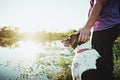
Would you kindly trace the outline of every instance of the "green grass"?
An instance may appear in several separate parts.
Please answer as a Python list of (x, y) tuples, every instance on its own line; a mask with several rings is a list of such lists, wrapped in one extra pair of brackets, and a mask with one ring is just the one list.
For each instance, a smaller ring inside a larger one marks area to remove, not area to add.
[(114, 71), (115, 69), (114, 74), (115, 77), (120, 77), (120, 43), (116, 42), (113, 47), (113, 53), (114, 61), (113, 59), (114, 63)]
[[(16, 79), (17, 80), (23, 80), (21, 79), (26, 80), (72, 80), (71, 72), (70, 68), (71, 62), (72, 64), (72, 59), (74, 55), (74, 53), (72, 49), (68, 48), (61, 47), (59, 44), (55, 44), (54, 46), (49, 45), (48, 47), (44, 46), (42, 46), (46, 49), (44, 51), (39, 53), (34, 64), (31, 66), (28, 67), (30, 68), (24, 68), (20, 66), (22, 65), (18, 65), (18, 68), (21, 69), (19, 70), (24, 72), (20, 74)], [(114, 76), (116, 77), (120, 77), (120, 50), (118, 44), (118, 43), (114, 45), (113, 50), (114, 64), (115, 62), (114, 69), (115, 67)]]

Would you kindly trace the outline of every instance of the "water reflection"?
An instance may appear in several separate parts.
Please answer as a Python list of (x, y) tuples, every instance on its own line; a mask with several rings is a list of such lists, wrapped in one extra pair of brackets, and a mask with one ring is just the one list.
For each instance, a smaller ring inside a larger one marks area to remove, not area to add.
[(11, 79), (12, 79), (20, 73), (21, 72), (17, 69), (20, 67), (27, 67), (31, 66), (34, 62), (35, 59), (37, 55), (42, 49), (41, 45), (36, 43), (32, 41), (26, 41), (28, 42), (22, 41), (20, 41), (19, 43), (18, 41), (19, 47), (12, 48), (8, 48), (2, 47), (0, 49), (0, 79), (8, 77)]
[[(66, 73), (66, 70), (69, 74), (70, 73), (67, 67), (67, 65), (71, 64), (71, 62), (73, 55), (72, 50), (65, 49), (63, 45), (60, 41), (50, 42), (52, 43), (47, 42), (43, 44), (39, 44), (34, 42), (35, 41), (31, 41), (23, 42), (25, 41), (20, 41), (19, 43), (19, 47), (11, 48), (5, 48), (1, 47), (0, 50), (0, 80), (34, 80), (55, 80), (52, 78), (61, 78), (58, 80), (62, 80), (63, 78), (64, 77), (59, 77), (63, 75), (67, 76), (70, 75)], [(62, 73), (63, 74), (58, 74), (58, 73)], [(68, 80), (70, 80), (69, 78)], [(63, 68), (64, 67), (66, 68)]]
[(18, 52), (21, 56), (22, 60), (25, 60), (25, 62), (29, 61), (33, 62), (37, 55), (42, 49), (43, 51), (43, 49), (40, 44), (36, 43), (32, 41), (29, 41), (25, 42), (21, 41), (20, 43), (19, 41), (19, 48), (16, 48), (16, 51), (18, 51), (17, 54)]

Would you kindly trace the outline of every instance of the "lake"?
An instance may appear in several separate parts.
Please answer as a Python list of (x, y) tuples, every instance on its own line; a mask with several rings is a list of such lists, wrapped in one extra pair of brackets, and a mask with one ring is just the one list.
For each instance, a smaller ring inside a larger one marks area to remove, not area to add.
[[(59, 60), (65, 56), (69, 55), (70, 52), (71, 54), (70, 50), (66, 49), (61, 43), (60, 41), (56, 41), (51, 43), (47, 42), (43, 44), (37, 43), (36, 43), (33, 41), (19, 41), (18, 44), (20, 46), (11, 48), (5, 47), (0, 47), (0, 80), (4, 80), (2, 79), (9, 80), (49, 80), (48, 76), (48, 72), (50, 72), (51, 75), (52, 73), (50, 71), (56, 70), (54, 74), (56, 74), (62, 70), (62, 67), (57, 63), (61, 62)], [(67, 56), (65, 60), (70, 59), (73, 57), (71, 56), (68, 57)], [(54, 62), (57, 61), (59, 62)], [(47, 70), (47, 74), (46, 72)]]

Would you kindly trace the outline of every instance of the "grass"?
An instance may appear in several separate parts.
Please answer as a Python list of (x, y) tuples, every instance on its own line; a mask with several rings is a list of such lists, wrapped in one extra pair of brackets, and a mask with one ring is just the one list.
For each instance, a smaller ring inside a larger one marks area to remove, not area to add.
[(114, 61), (113, 59), (114, 63), (114, 76), (116, 77), (120, 77), (120, 43), (116, 42), (113, 47), (113, 53)]
[[(70, 67), (74, 53), (72, 49), (68, 48), (64, 48), (64, 47), (60, 45), (62, 44), (59, 42), (52, 42), (54, 43), (50, 43), (49, 46), (43, 46), (45, 50), (44, 51), (39, 53), (33, 65), (32, 65), (27, 68), (22, 67), (19, 63), (17, 66), (22, 73), (20, 74), (16, 78), (16, 80), (72, 80), (71, 72)], [(116, 77), (120, 77), (120, 50), (118, 44), (119, 43), (115, 44), (113, 48), (114, 58), (114, 64), (115, 62), (114, 69), (115, 67), (114, 76)], [(9, 78), (8, 80), (10, 80)]]

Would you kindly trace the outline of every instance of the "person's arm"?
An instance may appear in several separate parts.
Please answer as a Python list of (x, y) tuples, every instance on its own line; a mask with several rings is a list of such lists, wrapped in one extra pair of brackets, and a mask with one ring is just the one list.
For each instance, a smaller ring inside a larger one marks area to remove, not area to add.
[(100, 13), (102, 9), (105, 4), (105, 2), (108, 0), (95, 0), (94, 3), (94, 5), (88, 19), (84, 27), (80, 30), (79, 41), (82, 42), (87, 42), (85, 41), (89, 40), (91, 27), (92, 27)]

